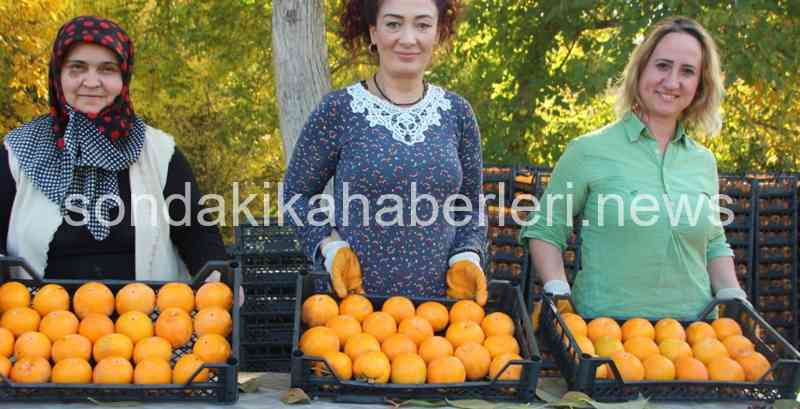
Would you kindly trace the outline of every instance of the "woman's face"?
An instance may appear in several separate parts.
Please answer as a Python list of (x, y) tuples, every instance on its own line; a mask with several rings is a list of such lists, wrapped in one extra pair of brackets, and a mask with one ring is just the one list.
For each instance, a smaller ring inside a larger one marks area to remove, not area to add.
[(407, 77), (412, 78), (421, 76), (431, 61), (433, 49), (438, 41), (438, 10), (433, 0), (384, 0), (379, 8), (375, 26), (370, 26), (370, 34), (372, 43), (377, 45), (381, 69), (390, 75), (397, 77)]
[(81, 43), (74, 46), (67, 55), (61, 68), (61, 85), (67, 103), (74, 109), (83, 113), (97, 113), (107, 106), (109, 106), (120, 93), (123, 86), (121, 71), (115, 54), (107, 48), (96, 44)]
[(645, 114), (651, 118), (677, 121), (682, 113), (693, 101), (701, 79), (702, 61), (702, 49), (700, 43), (692, 36), (685, 33), (675, 32), (668, 34), (662, 38), (655, 48), (639, 78), (638, 90), (640, 98), (644, 105), (643, 109)]

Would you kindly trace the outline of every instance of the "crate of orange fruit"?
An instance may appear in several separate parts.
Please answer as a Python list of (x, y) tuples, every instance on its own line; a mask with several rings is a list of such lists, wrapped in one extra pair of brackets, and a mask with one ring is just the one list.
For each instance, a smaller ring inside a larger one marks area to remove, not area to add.
[(483, 399), (505, 401), (532, 401), (538, 380), (539, 355), (530, 321), (519, 289), (505, 281), (490, 281), (489, 298), (484, 308), (471, 300), (409, 298), (400, 296), (352, 294), (343, 299), (337, 299), (330, 286), (328, 274), (315, 272), (298, 276), (291, 386), (303, 389), (309, 396), (334, 398), (338, 402), (382, 403), (412, 399)]
[[(43, 280), (22, 258), (2, 257), (0, 263), (0, 402), (102, 402), (128, 401), (145, 402), (194, 401), (223, 404), (234, 403), (238, 398), (237, 374), (238, 336), (238, 303), (234, 302), (232, 288), (239, 288), (238, 274), (230, 262), (208, 262), (191, 283), (111, 280), (103, 281), (65, 280)], [(220, 271), (220, 282), (203, 282), (214, 271)]]
[(738, 300), (712, 301), (695, 321), (686, 321), (664, 318), (655, 320), (640, 318), (621, 320), (604, 317), (586, 318), (571, 312), (562, 299), (567, 297), (552, 297), (545, 295), (541, 321), (547, 343), (555, 353), (556, 360), (571, 390), (583, 391), (598, 401), (618, 401), (636, 399), (640, 394), (652, 400), (709, 401), (772, 401), (780, 399), (795, 399), (800, 385), (800, 353), (748, 305)]

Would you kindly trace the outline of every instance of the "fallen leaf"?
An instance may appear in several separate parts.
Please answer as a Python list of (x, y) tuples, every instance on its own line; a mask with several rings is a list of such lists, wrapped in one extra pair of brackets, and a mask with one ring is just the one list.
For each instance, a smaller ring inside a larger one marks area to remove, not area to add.
[(312, 402), (308, 396), (302, 389), (298, 388), (291, 388), (281, 397), (281, 401), (286, 404), (306, 404)]

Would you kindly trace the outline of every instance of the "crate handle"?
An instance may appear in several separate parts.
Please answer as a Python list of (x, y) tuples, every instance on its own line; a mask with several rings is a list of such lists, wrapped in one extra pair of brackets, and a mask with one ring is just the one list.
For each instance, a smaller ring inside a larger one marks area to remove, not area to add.
[[(194, 277), (192, 281), (192, 286), (195, 290), (204, 284), (205, 280), (215, 271), (219, 271), (222, 274), (231, 275), (232, 278), (235, 273), (234, 270), (235, 262), (228, 260), (210, 260), (203, 265), (203, 266)], [(229, 281), (233, 282), (233, 278)]]
[(0, 375), (0, 383), (10, 387), (11, 386), (13, 386), (10, 380), (1, 374)]
[[(528, 367), (530, 372), (533, 361), (526, 359), (519, 360), (515, 359), (516, 360), (511, 360), (506, 363), (502, 368), (495, 376), (494, 378), (490, 380), (490, 385), (494, 385), (498, 382), (499, 378), (509, 367), (514, 366), (521, 366), (523, 372), (525, 372), (525, 368)], [(530, 376), (530, 374), (527, 375)]]
[(44, 276), (36, 271), (24, 258), (11, 256), (2, 256), (0, 259), (0, 273), (4, 278), (10, 279), (10, 267), (18, 267), (25, 271), (31, 278), (35, 282), (40, 285), (44, 284), (42, 277)]

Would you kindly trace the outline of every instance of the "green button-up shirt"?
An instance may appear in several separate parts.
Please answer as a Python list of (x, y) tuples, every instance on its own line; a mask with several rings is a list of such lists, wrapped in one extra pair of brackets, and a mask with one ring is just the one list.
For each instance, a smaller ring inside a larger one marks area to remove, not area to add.
[(536, 211), (521, 232), (520, 239), (526, 246), (529, 239), (544, 240), (564, 250), (574, 216), (580, 215), (582, 244), (582, 267), (574, 281), (572, 295), (579, 313), (586, 317), (609, 316), (622, 318), (633, 317), (694, 319), (712, 299), (707, 264), (713, 258), (733, 255), (721, 224), (718, 200), (718, 177), (715, 158), (709, 150), (690, 138), (680, 125), (664, 153), (645, 126), (635, 114), (630, 113), (617, 122), (571, 141), (552, 173), (550, 181)]

